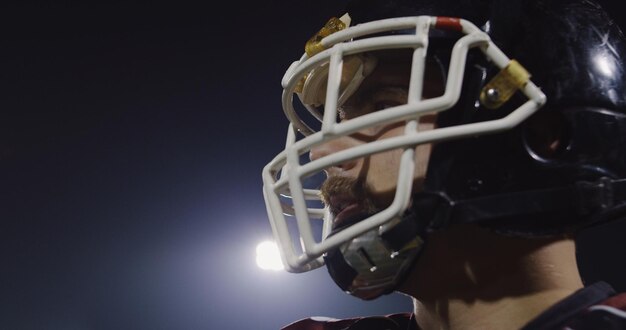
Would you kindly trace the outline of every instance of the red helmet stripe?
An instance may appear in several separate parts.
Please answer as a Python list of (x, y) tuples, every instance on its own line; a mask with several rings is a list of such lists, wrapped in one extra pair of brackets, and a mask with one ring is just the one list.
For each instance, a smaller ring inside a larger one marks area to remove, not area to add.
[(441, 16), (437, 18), (435, 27), (439, 29), (453, 30), (458, 31), (462, 31), (462, 27), (459, 18), (449, 17), (445, 17)]

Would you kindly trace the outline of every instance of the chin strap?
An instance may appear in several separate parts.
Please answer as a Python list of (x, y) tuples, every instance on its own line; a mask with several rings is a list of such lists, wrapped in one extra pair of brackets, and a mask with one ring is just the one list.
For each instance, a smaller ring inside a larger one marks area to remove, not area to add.
[(381, 235), (378, 234), (378, 229), (367, 232), (336, 249), (330, 251), (323, 256), (330, 276), (342, 290), (356, 297), (366, 300), (372, 300), (382, 295), (391, 293), (399, 283), (402, 283), (408, 274), (411, 266), (423, 247), (424, 227), (418, 224), (412, 210), (407, 210), (398, 224)]
[(430, 227), (434, 229), (444, 227), (450, 224), (469, 223), (482, 224), (502, 229), (513, 234), (517, 233), (530, 234), (535, 232), (539, 234), (555, 233), (564, 229), (575, 227), (594, 225), (608, 221), (624, 215), (626, 210), (626, 179), (614, 180), (606, 177), (594, 182), (581, 181), (571, 185), (554, 188), (531, 190), (453, 201), (444, 194), (424, 193), (417, 194), (414, 199), (414, 209), (419, 216), (433, 219)]

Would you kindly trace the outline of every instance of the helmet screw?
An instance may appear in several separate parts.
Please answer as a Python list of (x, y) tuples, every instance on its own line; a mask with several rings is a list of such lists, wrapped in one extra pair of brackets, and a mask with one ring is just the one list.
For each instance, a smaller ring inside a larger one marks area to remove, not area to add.
[(496, 102), (499, 100), (500, 94), (498, 90), (494, 88), (491, 88), (486, 91), (486, 93), (487, 99), (491, 102)]

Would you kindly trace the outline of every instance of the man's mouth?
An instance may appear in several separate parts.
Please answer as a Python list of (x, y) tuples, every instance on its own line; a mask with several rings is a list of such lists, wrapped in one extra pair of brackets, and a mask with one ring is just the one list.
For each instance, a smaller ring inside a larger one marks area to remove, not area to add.
[(332, 227), (332, 232), (337, 232), (367, 218), (371, 215), (377, 212), (371, 200), (367, 195), (368, 187), (363, 180), (348, 177), (332, 176), (325, 181), (320, 190), (322, 200), (329, 209), (334, 217)]
[(334, 216), (333, 227), (334, 230), (344, 228), (349, 226), (360, 221), (368, 216), (363, 207), (358, 201), (350, 200), (344, 198), (338, 197), (331, 198), (330, 209)]

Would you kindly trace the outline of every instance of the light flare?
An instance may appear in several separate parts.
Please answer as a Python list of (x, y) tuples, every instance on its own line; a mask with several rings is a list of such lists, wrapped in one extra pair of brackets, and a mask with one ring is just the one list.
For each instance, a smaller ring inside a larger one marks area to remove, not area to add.
[(271, 241), (263, 241), (257, 245), (256, 250), (256, 262), (259, 268), (266, 270), (274, 270), (276, 271), (284, 269), (281, 259), (278, 247), (276, 243)]

